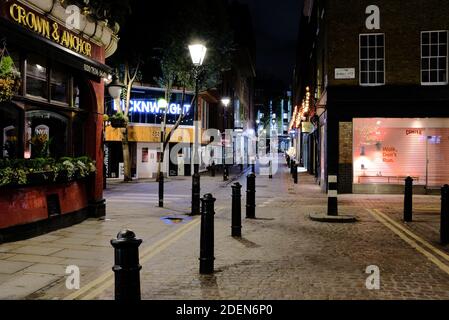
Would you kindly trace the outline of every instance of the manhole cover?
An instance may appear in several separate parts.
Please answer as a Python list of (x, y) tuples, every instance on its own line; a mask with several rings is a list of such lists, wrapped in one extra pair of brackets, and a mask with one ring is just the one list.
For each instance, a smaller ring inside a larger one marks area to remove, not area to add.
[(160, 219), (166, 224), (169, 225), (173, 225), (182, 224), (187, 222), (191, 220), (191, 218), (190, 217), (180, 216), (173, 216), (169, 217), (164, 217)]

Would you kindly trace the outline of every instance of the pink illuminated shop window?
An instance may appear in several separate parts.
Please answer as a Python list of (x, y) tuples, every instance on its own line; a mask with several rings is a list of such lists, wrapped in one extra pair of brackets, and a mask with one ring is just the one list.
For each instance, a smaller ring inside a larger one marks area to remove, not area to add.
[(449, 119), (395, 119), (377, 118), (375, 119), (354, 119), (353, 161), (354, 169), (354, 184), (403, 184), (405, 177), (412, 176), (416, 184), (431, 187), (439, 187), (449, 182), (449, 132)]

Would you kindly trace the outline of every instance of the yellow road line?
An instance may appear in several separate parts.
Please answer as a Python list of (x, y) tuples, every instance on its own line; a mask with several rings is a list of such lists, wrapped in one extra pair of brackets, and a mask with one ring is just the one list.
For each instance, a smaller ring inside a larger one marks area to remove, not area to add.
[[(436, 257), (431, 253), (427, 251), (423, 248), (415, 241), (411, 239), (403, 232), (390, 223), (380, 215), (375, 213), (371, 210), (368, 210), (372, 216), (373, 216), (380, 222), (412, 247), (422, 254), (437, 266), (443, 271), (449, 275), (449, 266), (448, 266), (442, 262)], [(376, 213), (379, 210), (375, 210)]]
[(427, 241), (415, 234), (405, 227), (399, 223), (395, 221), (379, 210), (375, 209), (375, 212), (381, 215), (385, 219), (407, 234), (411, 237), (425, 246), (429, 249), (449, 262), (449, 255), (435, 247)]
[[(200, 223), (200, 219), (194, 217), (194, 220), (188, 223), (166, 237), (160, 240), (153, 245), (144, 250), (140, 254), (140, 260), (142, 264), (147, 261), (154, 256), (159, 253), (192, 229)], [(86, 296), (91, 296), (94, 292), (98, 294), (105, 290), (105, 289), (111, 285), (110, 283), (113, 282), (114, 273), (111, 270), (105, 273), (73, 293), (65, 297), (64, 300), (73, 300), (78, 298), (82, 295), (91, 290), (96, 286), (101, 285), (101, 286), (90, 293)], [(104, 289), (100, 291), (101, 287)], [(107, 282), (108, 286), (105, 287)]]

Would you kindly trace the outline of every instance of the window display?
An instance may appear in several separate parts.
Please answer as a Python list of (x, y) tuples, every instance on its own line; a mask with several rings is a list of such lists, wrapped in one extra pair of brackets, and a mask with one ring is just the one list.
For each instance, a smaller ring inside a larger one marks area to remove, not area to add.
[(449, 181), (449, 169), (447, 165), (449, 161), (449, 119), (398, 119), (373, 118), (369, 119), (354, 119), (354, 142), (353, 146), (354, 164), (354, 184), (402, 184), (407, 176), (413, 177), (415, 184), (431, 187), (440, 186)]

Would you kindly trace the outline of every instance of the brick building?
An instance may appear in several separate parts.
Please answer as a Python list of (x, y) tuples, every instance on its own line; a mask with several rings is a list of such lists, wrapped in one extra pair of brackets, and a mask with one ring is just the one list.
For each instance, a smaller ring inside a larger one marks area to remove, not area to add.
[(448, 37), (449, 21), (446, 14), (449, 10), (449, 2), (439, 0), (410, 0), (406, 6), (401, 2), (384, 0), (369, 1), (359, 0), (338, 1), (334, 0), (306, 0), (301, 23), (297, 61), (294, 80), (294, 102), (296, 106), (291, 128), (297, 130), (298, 158), (307, 158), (308, 168), (317, 178), (318, 182), (326, 189), (328, 176), (337, 174), (339, 193), (383, 193), (402, 192), (405, 176), (414, 177), (417, 192), (427, 193), (449, 181), (449, 91), (447, 75), (448, 71)]

